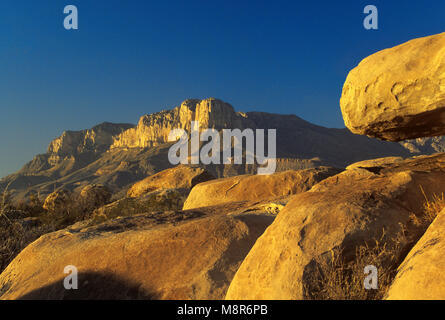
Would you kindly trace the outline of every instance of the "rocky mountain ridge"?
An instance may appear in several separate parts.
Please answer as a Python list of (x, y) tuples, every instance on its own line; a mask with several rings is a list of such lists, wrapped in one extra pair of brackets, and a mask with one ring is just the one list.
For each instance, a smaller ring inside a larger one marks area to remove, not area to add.
[[(168, 143), (168, 133), (177, 127), (191, 132), (191, 121), (198, 121), (201, 129), (208, 128), (220, 130), (228, 128), (232, 129), (237, 128), (242, 130), (248, 128), (254, 129), (275, 127), (280, 128), (280, 122), (284, 118), (291, 118), (299, 126), (294, 129), (309, 128), (316, 129), (322, 127), (309, 123), (294, 115), (282, 115), (257, 112), (236, 112), (230, 104), (214, 98), (204, 99), (205, 100), (193, 99), (184, 100), (181, 105), (170, 110), (165, 110), (155, 113), (141, 116), (137, 125), (127, 124), (102, 123), (90, 129), (79, 131), (66, 131), (59, 137), (50, 142), (47, 153), (52, 156), (50, 161), (54, 163), (56, 157), (71, 156), (91, 151), (99, 153), (118, 148), (149, 148)], [(419, 138), (400, 142), (403, 148), (407, 149), (409, 153), (418, 154), (441, 152), (445, 151), (445, 137), (435, 137)], [(343, 130), (341, 129), (327, 129), (331, 130)]]

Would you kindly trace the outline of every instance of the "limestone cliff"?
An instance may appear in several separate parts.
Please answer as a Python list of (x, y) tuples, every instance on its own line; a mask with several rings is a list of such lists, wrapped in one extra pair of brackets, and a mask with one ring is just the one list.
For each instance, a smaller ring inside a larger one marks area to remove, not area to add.
[(225, 128), (241, 128), (254, 127), (254, 123), (246, 119), (243, 113), (237, 113), (231, 105), (215, 98), (209, 98), (204, 100), (192, 99), (186, 100), (179, 106), (171, 110), (164, 111), (140, 117), (137, 127), (128, 129), (115, 137), (110, 149), (126, 147), (129, 148), (141, 147), (143, 148), (156, 146), (168, 142), (168, 136), (171, 130), (176, 128), (180, 128), (190, 132), (191, 130), (191, 121), (198, 121), (200, 128), (213, 128), (219, 130)]
[(64, 131), (61, 136), (55, 139), (49, 144), (47, 152), (49, 154), (56, 155), (61, 157), (74, 155), (88, 151), (101, 152), (105, 151), (113, 144), (113, 137), (127, 129), (128, 129), (134, 126), (130, 124), (119, 124), (107, 123), (105, 122), (90, 129), (79, 131)]

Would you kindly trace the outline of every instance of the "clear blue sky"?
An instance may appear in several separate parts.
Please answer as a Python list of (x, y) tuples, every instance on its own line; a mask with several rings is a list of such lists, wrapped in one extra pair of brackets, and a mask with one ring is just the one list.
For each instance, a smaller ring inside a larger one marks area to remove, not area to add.
[[(73, 130), (88, 128), (103, 121), (136, 123), (141, 115), (177, 105), (186, 98), (216, 97), (231, 103), (236, 109), (246, 111), (254, 110), (279, 113), (292, 113), (314, 123), (330, 127), (344, 127), (338, 103), (347, 72), (363, 58), (377, 51), (415, 38), (445, 31), (445, 1), (356, 0), (344, 1), (221, 1), (77, 0), (1, 0), (0, 8), (0, 177), (13, 172), (38, 153), (45, 152), (49, 141), (68, 129)], [(79, 30), (69, 32), (63, 28), (63, 7), (69, 4), (77, 5), (79, 12)], [(376, 5), (379, 10), (379, 31), (368, 31), (363, 28), (363, 8), (368, 4)]]

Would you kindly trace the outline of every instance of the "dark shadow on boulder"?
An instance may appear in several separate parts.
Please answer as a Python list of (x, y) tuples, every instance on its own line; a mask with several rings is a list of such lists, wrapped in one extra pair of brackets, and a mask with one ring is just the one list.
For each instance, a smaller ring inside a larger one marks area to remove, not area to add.
[(157, 299), (154, 293), (143, 288), (140, 284), (129, 281), (110, 273), (88, 272), (78, 274), (78, 289), (72, 289), (68, 290), (64, 288), (64, 279), (62, 278), (58, 281), (28, 293), (18, 299), (21, 300), (153, 300)]
[(380, 172), (385, 168), (380, 166), (372, 167), (363, 167), (359, 166), (358, 168), (363, 169), (375, 174), (379, 175), (380, 173)]

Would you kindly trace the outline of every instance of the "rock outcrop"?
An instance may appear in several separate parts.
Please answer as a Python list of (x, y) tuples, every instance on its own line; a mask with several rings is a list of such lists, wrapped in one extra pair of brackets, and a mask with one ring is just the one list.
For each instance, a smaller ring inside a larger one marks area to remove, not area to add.
[(146, 193), (162, 189), (185, 189), (189, 190), (199, 183), (214, 179), (215, 177), (204, 169), (199, 167), (193, 167), (182, 165), (180, 165), (175, 167), (165, 170), (144, 179), (134, 184), (127, 192), (127, 196), (132, 197), (138, 197)]
[(366, 58), (354, 69), (350, 72), (344, 85), (340, 102), (345, 124), (353, 133), (361, 134), (386, 140), (395, 141), (424, 137), (437, 136), (445, 134), (445, 33), (412, 40), (396, 47), (378, 52)]
[(399, 268), (397, 275), (388, 293), (387, 299), (392, 300), (445, 300), (445, 280), (443, 270), (445, 263), (445, 243), (444, 239), (445, 221), (445, 211), (442, 211), (432, 223), (426, 232), (411, 250)]
[[(235, 272), (257, 238), (272, 221), (274, 216), (263, 214), (227, 214), (230, 208), (218, 208), (213, 213), (196, 211), (148, 214), (112, 220), (96, 226), (86, 227), (80, 223), (63, 230), (44, 235), (26, 248), (16, 257), (0, 276), (0, 299), (222, 299)], [(78, 273), (78, 290), (67, 290), (63, 287), (65, 266), (76, 266)]]
[(72, 192), (69, 191), (64, 189), (60, 189), (55, 191), (47, 196), (44, 202), (43, 207), (45, 209), (51, 212), (56, 212), (61, 210), (63, 211), (64, 210), (68, 207), (72, 205), (73, 201), (73, 196)]
[(340, 172), (342, 170), (328, 167), (320, 167), (320, 168), (292, 171), (286, 171), (268, 175), (246, 175), (214, 180), (198, 184), (193, 188), (184, 204), (184, 210), (232, 202), (251, 200), (256, 200), (258, 201), (277, 198), (306, 191), (320, 181)]
[[(315, 185), (310, 191), (295, 195), (280, 213), (272, 224), (257, 241), (237, 272), (228, 290), (226, 299), (303, 299), (312, 293), (307, 291), (308, 279), (312, 278), (318, 259), (328, 256), (334, 249), (340, 249), (348, 259), (354, 260), (357, 247), (381, 238), (383, 234), (388, 247), (393, 243), (402, 230), (411, 235), (412, 239), (418, 239), (421, 235), (413, 222), (413, 213), (420, 218), (423, 213), (424, 196), (420, 186), (428, 196), (445, 192), (445, 153), (436, 156), (420, 157), (373, 168), (355, 168), (326, 179)], [(406, 247), (401, 247), (399, 251), (393, 252), (395, 258), (403, 258)]]

